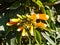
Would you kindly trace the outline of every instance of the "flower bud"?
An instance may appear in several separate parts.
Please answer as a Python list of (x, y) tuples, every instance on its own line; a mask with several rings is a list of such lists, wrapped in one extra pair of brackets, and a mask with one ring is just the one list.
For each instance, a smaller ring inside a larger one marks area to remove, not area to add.
[(18, 17), (22, 19), (23, 19), (21, 15), (17, 14)]
[(15, 22), (9, 22), (5, 25), (10, 26), (11, 26), (17, 23)]
[(45, 28), (46, 26), (47, 25), (41, 22), (37, 23), (36, 22), (36, 26), (41, 26), (39, 27)]
[(49, 18), (49, 16), (45, 14), (39, 14), (39, 19), (44, 20), (48, 20)]
[(21, 20), (18, 18), (14, 18), (9, 20), (11, 21), (9, 22), (19, 22)]
[(22, 36), (26, 36), (26, 32), (24, 28), (22, 31)]
[(31, 25), (30, 32), (30, 33), (33, 37), (34, 34), (33, 33), (33, 25)]

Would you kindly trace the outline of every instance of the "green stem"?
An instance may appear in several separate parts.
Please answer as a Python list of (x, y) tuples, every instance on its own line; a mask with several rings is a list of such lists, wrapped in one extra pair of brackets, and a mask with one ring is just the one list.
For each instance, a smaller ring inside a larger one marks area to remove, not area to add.
[(20, 36), (20, 44), (18, 45), (21, 45), (21, 42), (22, 36)]
[(54, 34), (55, 38), (54, 36), (55, 41), (55, 45), (57, 45), (56, 42), (57, 44), (56, 39), (56, 31)]
[(29, 45), (31, 45), (31, 39), (29, 37)]

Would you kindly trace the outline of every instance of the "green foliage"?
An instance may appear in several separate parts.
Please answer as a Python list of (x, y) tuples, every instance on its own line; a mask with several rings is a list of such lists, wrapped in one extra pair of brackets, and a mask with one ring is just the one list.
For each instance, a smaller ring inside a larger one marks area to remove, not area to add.
[(42, 39), (41, 35), (39, 31), (35, 30), (35, 36), (34, 36), (36, 41), (38, 45), (42, 45)]
[[(52, 6), (56, 5), (54, 3), (58, 0), (16, 0), (18, 1), (14, 0), (0, 0), (0, 36), (3, 41), (1, 42), (5, 44), (3, 45), (60, 45), (60, 41), (59, 43), (60, 39), (59, 41), (60, 35), (60, 27), (57, 27), (56, 24), (57, 14), (55, 14), (60, 12), (58, 11), (60, 10), (56, 10), (59, 12), (54, 13), (56, 12), (54, 12), (55, 10), (53, 12), (52, 7)], [(28, 31), (27, 29), (28, 34), (26, 35), (29, 35), (25, 37), (27, 38), (23, 37), (22, 38), (21, 32), (17, 32), (16, 29), (17, 31), (17, 26), (15, 25), (11, 27), (9, 27), (5, 24), (9, 21), (10, 18), (17, 18), (16, 14), (17, 16), (17, 14), (24, 15), (29, 14), (30, 16), (30, 14), (33, 9), (35, 13), (43, 13), (48, 15), (49, 17), (50, 18), (46, 21), (44, 22), (47, 24), (47, 28), (43, 29), (44, 28), (34, 29), (34, 36), (31, 36)], [(57, 5), (56, 7), (58, 8)]]
[(14, 2), (10, 7), (7, 8), (12, 9), (16, 9), (20, 6), (20, 2), (18, 1)]
[(49, 36), (42, 32), (41, 34), (42, 34), (44, 38), (48, 40), (48, 42), (49, 42), (53, 45), (55, 45), (54, 42)]

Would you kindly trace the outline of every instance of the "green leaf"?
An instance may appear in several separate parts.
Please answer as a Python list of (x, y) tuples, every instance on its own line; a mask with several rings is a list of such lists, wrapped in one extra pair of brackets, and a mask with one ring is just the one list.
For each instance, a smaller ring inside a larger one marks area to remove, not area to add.
[(14, 2), (10, 7), (7, 8), (10, 9), (16, 9), (20, 6), (20, 2), (18, 1)]
[(52, 1), (52, 3), (56, 1), (57, 0), (50, 0), (51, 3)]
[(39, 31), (35, 30), (35, 32), (34, 36), (36, 41), (38, 45), (41, 45), (42, 41), (42, 39), (41, 35)]
[(50, 7), (49, 9), (49, 5), (48, 7), (47, 5), (46, 12), (49, 17), (49, 21), (48, 19), (47, 22), (51, 29), (56, 30), (56, 27), (54, 21), (55, 23), (55, 19), (53, 18), (54, 16), (52, 13)]
[(9, 40), (9, 38), (6, 42), (6, 45), (17, 45), (15, 41), (17, 39), (15, 37), (13, 38)]
[(31, 39), (29, 37), (29, 45), (33, 45), (31, 43)]
[(19, 45), (21, 45), (22, 37), (20, 32), (16, 32), (16, 43)]
[(42, 13), (46, 13), (44, 7), (43, 3), (39, 0), (31, 0), (37, 4), (42, 12)]
[(17, 32), (13, 31), (11, 31), (7, 33), (5, 37), (6, 39), (5, 38), (6, 45), (16, 45), (16, 41), (14, 40), (16, 40), (15, 33)]
[(5, 31), (4, 26), (2, 24), (0, 27), (0, 31)]
[(39, 0), (31, 0), (34, 2), (38, 5), (40, 6), (38, 7), (43, 7), (43, 5), (41, 1)]
[(17, 38), (12, 38), (11, 41), (11, 45), (16, 45), (16, 41), (15, 43), (16, 39)]
[(47, 35), (43, 32), (41, 32), (41, 33), (46, 40), (48, 40), (48, 42), (49, 42), (53, 45), (55, 45), (54, 41)]
[(60, 0), (56, 0), (55, 4), (59, 4), (60, 2)]

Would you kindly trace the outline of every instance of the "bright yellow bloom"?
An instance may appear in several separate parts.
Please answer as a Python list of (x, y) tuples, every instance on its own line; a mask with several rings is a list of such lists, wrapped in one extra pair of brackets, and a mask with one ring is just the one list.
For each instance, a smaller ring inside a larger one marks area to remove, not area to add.
[(10, 26), (11, 26), (17, 23), (15, 22), (9, 22), (5, 25)]
[(22, 36), (26, 36), (26, 30), (24, 28), (22, 31)]
[(30, 32), (30, 33), (33, 37), (34, 34), (33, 33), (33, 25), (31, 25)]
[(19, 22), (21, 20), (18, 18), (14, 18), (9, 20), (11, 21), (9, 22)]

